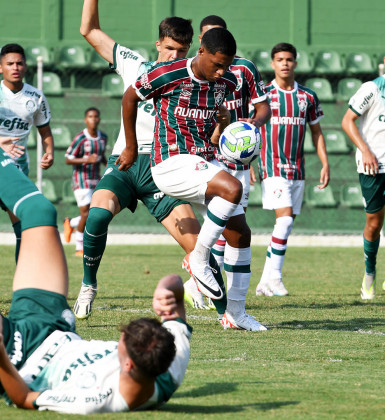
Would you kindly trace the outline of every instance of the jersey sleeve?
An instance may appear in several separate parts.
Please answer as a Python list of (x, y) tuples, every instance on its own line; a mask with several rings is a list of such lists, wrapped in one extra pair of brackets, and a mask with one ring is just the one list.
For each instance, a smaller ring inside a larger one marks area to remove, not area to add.
[(138, 78), (133, 86), (135, 89), (138, 96), (143, 100), (147, 100), (166, 93), (172, 91), (175, 87), (178, 82), (176, 81), (172, 81), (167, 73), (168, 66), (159, 65), (154, 67), (151, 71), (145, 72)]
[(140, 66), (147, 61), (138, 53), (128, 48), (122, 46), (116, 43), (113, 50), (113, 63), (110, 68), (114, 69), (124, 80), (136, 80)]
[(34, 123), (37, 128), (42, 127), (43, 127), (49, 124), (51, 116), (50, 109), (48, 102), (45, 96), (41, 91), (41, 96), (39, 102), (39, 106), (34, 116)]
[(68, 148), (65, 154), (65, 157), (69, 159), (75, 159), (73, 158), (83, 157), (84, 153), (82, 138), (82, 133), (79, 133), (74, 139), (71, 144)]
[(371, 107), (376, 96), (378, 90), (377, 86), (374, 82), (370, 81), (369, 82), (363, 83), (356, 93), (353, 95), (349, 101), (349, 108), (359, 116), (365, 113)]
[(324, 116), (322, 108), (319, 100), (315, 92), (312, 92), (311, 106), (307, 109), (309, 109), (308, 116), (308, 123), (311, 125), (317, 124)]
[(261, 102), (267, 99), (267, 93), (266, 95), (265, 85), (259, 72), (256, 66), (252, 62), (248, 60), (244, 60), (244, 68), (245, 68), (244, 72), (245, 78), (247, 82), (250, 95), (251, 103), (253, 104)]

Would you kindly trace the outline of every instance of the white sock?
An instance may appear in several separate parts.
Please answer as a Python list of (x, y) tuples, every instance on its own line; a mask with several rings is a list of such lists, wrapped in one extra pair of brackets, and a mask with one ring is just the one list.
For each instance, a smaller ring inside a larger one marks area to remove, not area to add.
[(221, 234), (219, 238), (216, 242), (212, 248), (211, 251), (217, 262), (221, 272), (222, 272), (224, 263), (224, 254), (226, 242), (225, 238)]
[(83, 232), (76, 231), (75, 234), (76, 251), (84, 250), (83, 249), (83, 236), (84, 236)]
[(267, 251), (264, 268), (262, 274), (260, 281), (262, 283), (267, 283), (270, 277), (271, 256), (271, 244), (268, 245)]
[(72, 218), (70, 220), (70, 224), (71, 228), (75, 229), (78, 226), (81, 216), (76, 216), (78, 217)]
[(290, 216), (284, 216), (276, 219), (271, 241), (271, 253), (270, 274), (270, 278), (282, 278), (282, 268), (284, 260), (287, 247), (287, 240), (291, 232), (293, 224), (293, 218)]

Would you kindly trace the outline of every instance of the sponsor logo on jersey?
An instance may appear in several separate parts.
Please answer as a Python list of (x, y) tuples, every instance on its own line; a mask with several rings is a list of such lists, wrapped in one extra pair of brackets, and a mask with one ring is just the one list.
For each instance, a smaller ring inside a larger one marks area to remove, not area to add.
[(214, 86), (214, 89), (226, 89), (226, 84), (224, 83), (218, 83), (216, 82)]
[(284, 125), (305, 125), (306, 123), (306, 119), (301, 117), (292, 117), (284, 116), (280, 116), (278, 117), (271, 117), (270, 122), (271, 124)]
[(236, 100), (225, 101), (224, 104), (228, 110), (234, 110), (239, 108), (242, 107), (242, 99), (234, 99)]
[(192, 94), (192, 92), (188, 90), (184, 90), (186, 89), (182, 90), (180, 93), (180, 96), (185, 97), (186, 97), (186, 98), (191, 96)]
[(297, 167), (297, 165), (288, 163), (278, 163), (276, 168), (283, 169), (286, 173), (295, 171)]
[(215, 103), (218, 107), (219, 106), (224, 103), (223, 102), (225, 97), (225, 91), (221, 90), (214, 92), (214, 95)]
[(31, 112), (35, 111), (37, 107), (35, 102), (31, 100), (28, 100), (26, 103), (26, 109), (30, 112)]
[(41, 96), (40, 94), (35, 91), (30, 91), (26, 90), (25, 93), (26, 94), (32, 96), (32, 97), (36, 96), (38, 98), (42, 97)]
[(364, 99), (359, 106), (359, 110), (360, 108), (361, 110), (365, 107), (364, 106), (368, 104), (370, 99), (373, 97), (373, 92), (371, 92), (370, 95), (367, 96), (366, 95)]
[(203, 161), (202, 161), (198, 163), (197, 162), (195, 170), (197, 171), (206, 170), (208, 169), (208, 165), (207, 162)]
[(210, 119), (216, 114), (216, 110), (212, 110), (193, 108), (187, 108), (179, 106), (177, 106), (174, 111), (174, 115), (188, 118), (201, 119)]
[(205, 154), (210, 154), (215, 152), (216, 148), (213, 146), (204, 147), (192, 146), (191, 149), (191, 153), (194, 154), (202, 153)]
[(157, 115), (156, 114), (153, 103), (150, 101), (140, 101), (138, 104), (138, 109), (142, 109), (145, 112), (152, 115), (153, 116)]
[(1, 165), (4, 167), (10, 164), (14, 164), (15, 162), (11, 159), (5, 159), (1, 161)]
[(141, 84), (143, 88), (148, 89), (152, 89), (152, 85), (149, 82), (148, 77), (148, 73), (146, 72), (147, 73), (143, 73), (140, 79)]
[(274, 101), (270, 102), (270, 105), (271, 109), (279, 109), (280, 107), (280, 102), (278, 101)]
[(265, 89), (265, 84), (263, 80), (262, 80), (258, 82), (258, 85), (260, 89), (264, 91)]
[(121, 51), (120, 54), (121, 55), (123, 56), (123, 59), (131, 59), (136, 61), (137, 59), (138, 61), (138, 56), (133, 53), (134, 52), (128, 51)]
[(385, 122), (385, 115), (384, 114), (380, 114), (379, 117), (379, 121), (381, 122)]
[(23, 341), (22, 335), (19, 331), (15, 331), (14, 336), (14, 348), (10, 356), (10, 360), (13, 365), (15, 365), (21, 361), (23, 357), (23, 353), (22, 349)]
[(21, 120), (23, 119), (17, 118), (13, 118), (12, 120), (8, 119), (4, 119), (0, 118), (0, 126), (4, 127), (8, 129), (8, 131), (12, 131), (14, 129), (23, 130), (27, 131), (29, 129), (29, 125), (28, 122)]
[(236, 76), (237, 80), (238, 84), (237, 82), (236, 91), (237, 91), (241, 90), (243, 82), (242, 78), (242, 74), (240, 70), (235, 70), (231, 72)]

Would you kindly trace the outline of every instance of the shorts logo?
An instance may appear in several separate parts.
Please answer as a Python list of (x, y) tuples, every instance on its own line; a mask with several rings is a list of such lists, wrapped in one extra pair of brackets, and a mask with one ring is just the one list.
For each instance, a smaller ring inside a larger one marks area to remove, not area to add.
[(153, 200), (158, 200), (164, 197), (164, 193), (162, 192), (157, 192), (159, 193), (155, 193), (153, 197), (155, 199)]
[(208, 169), (208, 165), (207, 162), (203, 161), (202, 161), (198, 163), (197, 162), (195, 170), (198, 171), (202, 170), (206, 170)]
[(275, 197), (279, 199), (282, 195), (282, 189), (277, 189), (273, 191), (275, 192), (274, 193)]
[(21, 334), (19, 331), (15, 331), (14, 336), (14, 348), (11, 355), (9, 356), (12, 364), (15, 365), (21, 361), (22, 361), (23, 357), (23, 339)]
[(150, 83), (149, 82), (148, 77), (148, 73), (143, 73), (140, 79), (141, 84), (143, 88), (148, 89), (152, 89), (152, 87)]
[(103, 177), (109, 174), (113, 171), (113, 168), (107, 168), (105, 172), (104, 173), (102, 178), (105, 178)]

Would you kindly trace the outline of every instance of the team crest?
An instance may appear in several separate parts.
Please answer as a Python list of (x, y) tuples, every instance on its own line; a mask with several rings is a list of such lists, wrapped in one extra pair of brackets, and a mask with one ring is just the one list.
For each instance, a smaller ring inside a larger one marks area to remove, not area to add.
[(200, 161), (200, 162), (196, 164), (196, 166), (195, 170), (198, 171), (202, 170), (206, 170), (208, 169), (208, 165), (207, 162), (203, 161)]
[(30, 100), (29, 99), (26, 103), (26, 107), (29, 112), (32, 112), (36, 110), (36, 105), (34, 101)]
[(214, 93), (214, 97), (216, 106), (218, 106), (222, 105), (225, 97), (225, 92), (223, 90), (219, 90), (215, 92)]
[(273, 191), (275, 192), (274, 193), (275, 197), (279, 199), (282, 195), (282, 189), (277, 189)]

